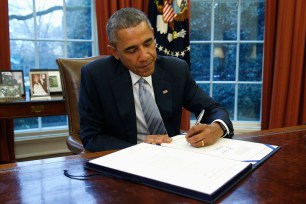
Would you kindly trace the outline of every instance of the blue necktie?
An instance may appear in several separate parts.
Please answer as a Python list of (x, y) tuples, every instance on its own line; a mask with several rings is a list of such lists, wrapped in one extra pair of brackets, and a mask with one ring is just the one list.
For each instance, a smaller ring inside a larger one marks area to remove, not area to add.
[(145, 81), (143, 78), (140, 78), (138, 82), (139, 84), (139, 98), (140, 102), (147, 125), (149, 131), (151, 135), (167, 134), (167, 133), (158, 108), (151, 94), (146, 89), (144, 85)]

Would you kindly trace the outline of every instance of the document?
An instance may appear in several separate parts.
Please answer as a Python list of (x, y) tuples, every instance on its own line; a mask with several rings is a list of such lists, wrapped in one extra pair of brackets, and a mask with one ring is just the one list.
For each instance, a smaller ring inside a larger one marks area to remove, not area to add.
[[(219, 197), (253, 170), (254, 165), (271, 153), (270, 149), (265, 148), (268, 146), (257, 143), (247, 142), (229, 139), (222, 139), (212, 146), (201, 148), (195, 148), (190, 146), (182, 135), (173, 138), (173, 142), (169, 144), (155, 145), (143, 143), (91, 160), (86, 163), (86, 167), (103, 173), (107, 175), (151, 186), (182, 195), (208, 202), (212, 202)], [(276, 151), (277, 147), (273, 145), (274, 149), (271, 151)]]
[(257, 143), (239, 140), (230, 139), (226, 138), (220, 138), (214, 145), (208, 146), (204, 148), (195, 148), (190, 145), (186, 140), (184, 135), (180, 135), (172, 137), (173, 141), (170, 143), (163, 143), (162, 146), (173, 148), (180, 149), (187, 151), (220, 157), (229, 159), (243, 162), (247, 162), (253, 164), (253, 168), (256, 168), (259, 164), (265, 160), (265, 157), (269, 157), (271, 153), (278, 149), (278, 146), (267, 144)]

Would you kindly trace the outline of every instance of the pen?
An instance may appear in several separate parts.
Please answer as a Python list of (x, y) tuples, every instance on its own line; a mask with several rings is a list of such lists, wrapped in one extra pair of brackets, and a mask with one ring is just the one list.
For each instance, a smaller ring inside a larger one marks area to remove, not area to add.
[(205, 109), (203, 109), (197, 118), (195, 125), (198, 125), (202, 119), (204, 115), (205, 111)]
[[(204, 115), (205, 111), (205, 110), (204, 108), (198, 116), (195, 124), (196, 125), (200, 124), (200, 122), (202, 119)], [(189, 137), (187, 133), (186, 137), (187, 143), (190, 144), (188, 141), (188, 138), (192, 137), (194, 135), (189, 135)]]

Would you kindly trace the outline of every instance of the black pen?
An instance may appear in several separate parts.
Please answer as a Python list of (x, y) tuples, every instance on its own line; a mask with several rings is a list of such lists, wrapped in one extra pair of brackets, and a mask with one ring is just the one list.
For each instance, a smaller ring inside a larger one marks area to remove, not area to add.
[(205, 111), (205, 109), (203, 109), (197, 118), (195, 125), (201, 124), (200, 123), (204, 115)]

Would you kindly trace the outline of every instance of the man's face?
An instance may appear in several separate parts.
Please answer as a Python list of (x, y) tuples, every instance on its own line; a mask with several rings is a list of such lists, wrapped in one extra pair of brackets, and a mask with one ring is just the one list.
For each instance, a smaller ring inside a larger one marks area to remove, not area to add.
[(152, 75), (154, 71), (156, 58), (156, 51), (154, 39), (154, 33), (144, 21), (135, 27), (120, 30), (116, 32), (117, 40), (115, 47), (110, 46), (108, 47), (113, 56), (117, 59), (120, 59), (124, 66), (131, 71), (136, 74), (143, 77)]

